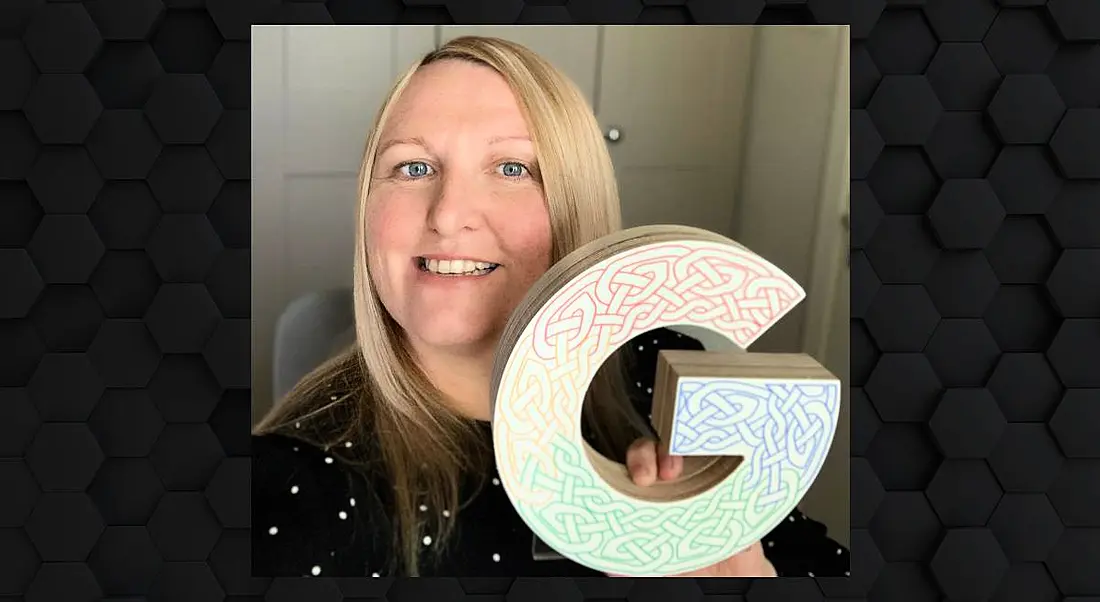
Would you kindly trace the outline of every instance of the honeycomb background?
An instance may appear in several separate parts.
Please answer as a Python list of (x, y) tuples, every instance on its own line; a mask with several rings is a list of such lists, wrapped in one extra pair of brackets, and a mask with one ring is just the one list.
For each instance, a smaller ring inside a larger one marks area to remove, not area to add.
[[(1100, 171), (1100, 3), (1089, 0), (617, 0), (527, 1), (344, 0), (284, 2), (277, 0), (2, 0), (0, 7), (0, 363), (0, 597), (4, 600), (269, 600), (665, 601), (882, 600), (1094, 601), (1100, 599)], [(259, 579), (249, 577), (249, 25), (255, 23), (755, 23), (851, 23), (852, 74), (852, 579), (768, 580)]]

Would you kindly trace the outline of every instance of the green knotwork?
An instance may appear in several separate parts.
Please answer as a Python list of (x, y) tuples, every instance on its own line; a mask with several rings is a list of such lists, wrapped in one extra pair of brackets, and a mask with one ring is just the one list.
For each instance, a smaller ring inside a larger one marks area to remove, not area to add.
[(799, 473), (791, 467), (780, 472), (787, 494), (784, 499), (758, 500), (763, 488), (746, 486), (748, 472), (743, 465), (729, 480), (695, 498), (687, 505), (665, 506), (655, 502), (642, 502), (618, 495), (583, 463), (583, 448), (559, 434), (552, 442), (555, 465), (561, 476), (555, 477), (544, 472), (535, 456), (529, 456), (522, 467), (520, 479), (525, 490), (550, 492), (554, 501), (537, 507), (526, 503), (516, 503), (517, 511), (539, 538), (563, 555), (591, 568), (609, 573), (641, 575), (673, 574), (697, 569), (727, 557), (760, 539), (786, 516), (802, 492)]

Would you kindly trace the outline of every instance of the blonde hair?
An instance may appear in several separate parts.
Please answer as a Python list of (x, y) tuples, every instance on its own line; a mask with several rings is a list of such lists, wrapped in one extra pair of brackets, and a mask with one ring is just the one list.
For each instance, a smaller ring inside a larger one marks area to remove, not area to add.
[[(534, 144), (553, 235), (551, 259), (554, 263), (578, 247), (621, 228), (619, 196), (612, 163), (591, 107), (576, 86), (548, 62), (522, 45), (498, 38), (468, 36), (451, 40), (416, 63), (397, 81), (376, 116), (360, 168), (354, 268), (354, 303), (357, 343), (310, 373), (256, 426), (255, 434), (281, 433), (322, 447), (354, 466), (369, 470), (373, 450), (382, 460), (381, 469), (390, 482), (382, 496), (392, 508), (395, 569), (412, 576), (420, 573), (421, 536), (429, 533), (437, 543), (430, 549), (443, 551), (460, 508), (462, 486), (467, 475), (481, 479), (493, 451), (476, 422), (449, 410), (443, 395), (418, 367), (401, 328), (383, 307), (369, 273), (365, 235), (369, 185), (379, 141), (397, 99), (420, 67), (443, 60), (469, 61), (492, 68), (505, 79), (516, 96)], [(604, 364), (587, 394), (584, 421), (595, 434), (597, 450), (621, 462), (627, 445), (646, 428), (627, 407), (626, 355), (615, 355)], [(416, 511), (421, 503), (454, 510), (448, 518)]]

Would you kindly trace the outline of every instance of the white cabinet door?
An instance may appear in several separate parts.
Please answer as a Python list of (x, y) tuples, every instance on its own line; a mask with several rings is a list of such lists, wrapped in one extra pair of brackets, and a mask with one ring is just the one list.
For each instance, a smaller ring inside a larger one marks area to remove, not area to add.
[(706, 228), (730, 236), (734, 213), (746, 83), (751, 63), (752, 29), (732, 27), (610, 26), (604, 28), (596, 113), (606, 134), (616, 128), (618, 140), (608, 140), (620, 187), (626, 226), (660, 223), (677, 223)]
[(294, 27), (286, 29), (286, 164), (289, 172), (312, 174), (354, 173), (358, 170), (366, 138), (374, 116), (397, 77), (419, 58), (434, 47), (434, 28), (429, 26), (396, 28), (326, 27)]
[(802, 504), (803, 510), (828, 525), (831, 536), (848, 546), (850, 534), (850, 368), (850, 270), (848, 265), (850, 188), (848, 50), (846, 39), (840, 39), (836, 62), (838, 94), (834, 104), (825, 146), (829, 151), (824, 156), (811, 265), (811, 274), (805, 308), (804, 349), (841, 380), (841, 409), (834, 441), (816, 482), (821, 484), (810, 489)]
[[(848, 126), (836, 127), (838, 116), (848, 115), (848, 86), (846, 76), (848, 62), (843, 52), (849, 42), (846, 30), (840, 27), (818, 27), (808, 28), (770, 27), (757, 31), (750, 103), (747, 113), (735, 235), (735, 239), (782, 268), (813, 296), (818, 267), (834, 268), (836, 254), (816, 252), (815, 245), (822, 235), (821, 224), (837, 227), (841, 197), (827, 182), (837, 173), (839, 163), (833, 159), (841, 137), (847, 137)], [(810, 299), (797, 307), (753, 345), (756, 351), (801, 352), (810, 314), (820, 313)], [(829, 221), (823, 221), (824, 213), (829, 213)]]

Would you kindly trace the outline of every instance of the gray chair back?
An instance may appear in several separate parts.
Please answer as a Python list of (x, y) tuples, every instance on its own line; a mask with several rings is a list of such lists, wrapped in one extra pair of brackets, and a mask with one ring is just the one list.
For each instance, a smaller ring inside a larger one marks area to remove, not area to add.
[(299, 380), (319, 365), (355, 341), (353, 297), (350, 287), (325, 291), (311, 292), (296, 299), (289, 304), (277, 320), (274, 335), (272, 372), (273, 378), (273, 393), (276, 400), (281, 400)]

